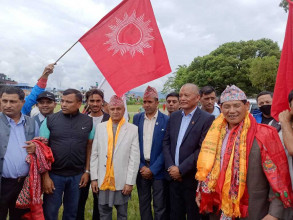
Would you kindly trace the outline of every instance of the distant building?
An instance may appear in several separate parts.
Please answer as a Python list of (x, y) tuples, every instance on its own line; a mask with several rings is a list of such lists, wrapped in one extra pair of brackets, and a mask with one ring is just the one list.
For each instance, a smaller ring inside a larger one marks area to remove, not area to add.
[(26, 96), (29, 95), (32, 89), (33, 88), (26, 83), (18, 83), (17, 81), (13, 80), (3, 73), (0, 73), (0, 86), (12, 86), (21, 88), (24, 92)]
[(17, 82), (13, 80), (10, 79), (12, 78), (8, 78), (7, 75), (3, 74), (5, 73), (0, 73), (0, 84), (5, 85), (13, 85), (17, 84)]
[(33, 87), (29, 86), (29, 84), (27, 83), (19, 83), (15, 84), (11, 84), (10, 86), (12, 86), (21, 88), (24, 92), (26, 96), (29, 95)]

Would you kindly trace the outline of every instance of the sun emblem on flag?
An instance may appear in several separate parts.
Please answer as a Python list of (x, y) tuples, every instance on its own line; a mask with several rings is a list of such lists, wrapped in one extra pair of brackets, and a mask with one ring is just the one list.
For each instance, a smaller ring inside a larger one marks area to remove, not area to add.
[(113, 31), (105, 35), (110, 39), (104, 43), (110, 45), (107, 51), (113, 51), (113, 56), (119, 52), (122, 56), (126, 53), (129, 52), (132, 57), (134, 57), (136, 52), (140, 53), (144, 56), (144, 49), (151, 48), (149, 41), (154, 40), (154, 37), (150, 35), (153, 29), (149, 27), (150, 20), (144, 22), (144, 14), (139, 17), (136, 17), (136, 11), (134, 10), (130, 17), (126, 12), (122, 20), (116, 17), (116, 25), (110, 25), (109, 28)]

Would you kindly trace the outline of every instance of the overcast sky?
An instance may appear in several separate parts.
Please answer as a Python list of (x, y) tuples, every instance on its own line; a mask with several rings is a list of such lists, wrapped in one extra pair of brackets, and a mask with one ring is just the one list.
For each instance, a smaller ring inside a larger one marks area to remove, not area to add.
[[(4, 73), (18, 82), (26, 82), (33, 86), (41, 74), (46, 65), (53, 62), (106, 14), (120, 2), (120, 0), (16, 0), (7, 1), (0, 0), (1, 4), (0, 13), (0, 73)], [(157, 0), (151, 0), (158, 25), (168, 53), (170, 63), (173, 71), (180, 65), (189, 65), (195, 57), (206, 55), (225, 42), (265, 38), (269, 38), (276, 42), (282, 47), (287, 19), (287, 15), (282, 8), (278, 7), (280, 0)], [(57, 65), (54, 72), (50, 77), (47, 87), (56, 88), (89, 88), (89, 86), (101, 81), (103, 76), (79, 42)], [(148, 83), (149, 85), (154, 86), (160, 91), (169, 75)], [(134, 89), (138, 91), (143, 91), (146, 85)]]

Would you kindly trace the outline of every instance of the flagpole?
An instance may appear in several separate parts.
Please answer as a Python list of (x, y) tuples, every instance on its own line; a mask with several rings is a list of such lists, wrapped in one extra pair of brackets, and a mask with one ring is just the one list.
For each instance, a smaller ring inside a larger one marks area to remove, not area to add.
[(104, 78), (106, 77), (104, 77), (98, 87), (98, 89), (100, 89), (104, 83), (106, 79)]
[(57, 65), (57, 62), (68, 52), (80, 41), (78, 40), (66, 51), (55, 61), (54, 65)]

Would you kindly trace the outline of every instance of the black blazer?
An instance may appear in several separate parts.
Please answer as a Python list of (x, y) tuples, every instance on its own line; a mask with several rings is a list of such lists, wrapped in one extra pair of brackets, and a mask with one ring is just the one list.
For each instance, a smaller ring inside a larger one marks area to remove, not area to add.
[[(204, 111), (199, 108), (197, 108), (193, 116), (187, 129), (181, 144), (179, 154), (179, 170), (183, 178), (187, 175), (191, 176), (195, 175), (196, 171), (196, 164), (202, 143), (214, 119), (214, 116)], [(165, 161), (165, 168), (167, 169), (171, 166), (175, 165), (175, 154), (178, 136), (182, 119), (182, 111), (178, 111), (171, 114), (167, 127), (165, 135), (163, 142), (163, 149)], [(166, 178), (171, 179), (169, 175)]]
[(104, 122), (109, 120), (110, 116), (110, 115), (104, 112), (103, 113), (103, 117), (101, 122)]

